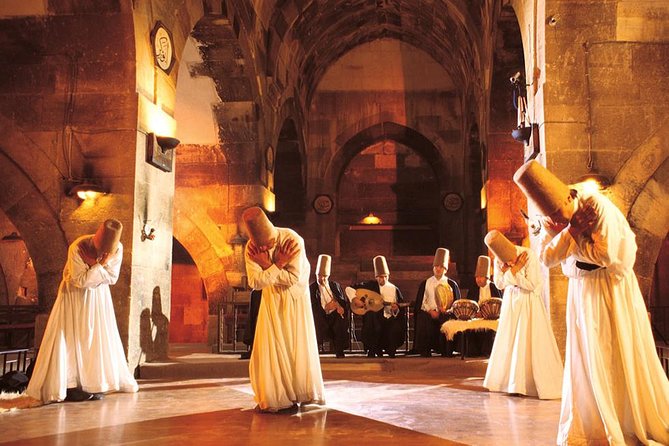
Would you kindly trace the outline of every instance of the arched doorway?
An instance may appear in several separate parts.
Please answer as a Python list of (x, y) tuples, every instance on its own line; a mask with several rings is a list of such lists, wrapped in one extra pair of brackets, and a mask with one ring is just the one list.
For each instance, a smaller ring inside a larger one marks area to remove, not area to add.
[[(367, 258), (379, 254), (390, 256), (426, 255), (432, 254), (439, 243), (439, 187), (435, 173), (429, 163), (413, 148), (393, 140), (385, 139), (366, 147), (353, 157), (345, 168), (339, 182), (338, 189), (339, 205), (337, 209), (338, 233), (341, 257)], [(368, 216), (375, 216), (380, 221), (368, 221)]]
[[(522, 37), (517, 17), (511, 5), (506, 5), (502, 9), (497, 22), (497, 37), (493, 57), (493, 65), (489, 106), (489, 120), (487, 144), (485, 178), (487, 205), (486, 209), (488, 230), (497, 229), (504, 233), (516, 243), (521, 243), (527, 236), (526, 224), (518, 209), (527, 207), (527, 200), (512, 181), (513, 172), (524, 163), (524, 144), (511, 138), (511, 132), (517, 125), (517, 112), (514, 107), (513, 94), (513, 87), (509, 78), (520, 72), (519, 84), (524, 92), (527, 83), (525, 62)], [(531, 115), (530, 121), (535, 122)]]
[(665, 237), (656, 262), (649, 301), (649, 309), (654, 332), (658, 341), (663, 341), (665, 344), (669, 342), (669, 234)]
[(169, 332), (169, 343), (208, 343), (208, 320), (209, 308), (207, 296), (198, 268), (189, 253), (177, 239), (173, 239), (173, 252), (171, 302)]
[(266, 158), (266, 163), (269, 170), (274, 172), (275, 213), (272, 220), (279, 226), (295, 227), (304, 222), (306, 197), (303, 164), (298, 135), (295, 123), (292, 119), (286, 119), (281, 129), (276, 149), (275, 162), (272, 163), (271, 147), (267, 149)]

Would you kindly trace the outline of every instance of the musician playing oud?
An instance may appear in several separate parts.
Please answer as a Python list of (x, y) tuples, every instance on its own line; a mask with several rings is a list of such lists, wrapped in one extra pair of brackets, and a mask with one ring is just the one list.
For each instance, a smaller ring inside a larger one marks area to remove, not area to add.
[(345, 357), (344, 350), (348, 345), (349, 338), (347, 301), (344, 297), (339, 283), (330, 279), (332, 258), (328, 255), (322, 254), (318, 257), (316, 269), (316, 280), (310, 284), (311, 302), (318, 342), (322, 344), (325, 339), (330, 339), (333, 344), (336, 357), (341, 358)]
[(433, 275), (421, 283), (418, 290), (414, 306), (414, 321), (415, 333), (413, 350), (424, 357), (430, 357), (433, 349), (444, 356), (452, 354), (453, 347), (447, 344), (446, 338), (440, 332), (441, 325), (448, 319), (447, 312), (454, 300), (460, 299), (460, 289), (456, 282), (446, 276), (449, 262), (449, 251), (444, 248), (438, 248), (435, 253), (433, 264)]
[(384, 305), (383, 309), (378, 311), (369, 311), (363, 316), (362, 339), (368, 357), (382, 357), (384, 351), (391, 358), (395, 357), (397, 348), (404, 343), (406, 336), (406, 311), (398, 305), (404, 301), (400, 289), (389, 281), (390, 272), (384, 256), (376, 256), (373, 260), (375, 279), (359, 283), (346, 288), (345, 292), (353, 308), (362, 308), (366, 305), (356, 296), (356, 289), (366, 289), (380, 294), (388, 305)]

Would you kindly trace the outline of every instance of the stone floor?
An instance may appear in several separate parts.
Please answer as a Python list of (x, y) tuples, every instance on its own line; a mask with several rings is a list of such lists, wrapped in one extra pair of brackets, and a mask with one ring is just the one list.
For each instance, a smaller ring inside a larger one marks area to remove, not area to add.
[(249, 361), (238, 360), (238, 356), (180, 352), (168, 362), (143, 366), (139, 394), (108, 394), (104, 400), (79, 403), (62, 403), (0, 414), (0, 444), (31, 445), (284, 445), (425, 445), (554, 445), (559, 414), (559, 401), (541, 401), (536, 399), (488, 392), (481, 387), (486, 365), (486, 359), (432, 358), (400, 357), (392, 359), (370, 359), (359, 357), (335, 358), (323, 355), (322, 363), (326, 387), (327, 407), (307, 406), (292, 415), (259, 414), (255, 409), (246, 369)]

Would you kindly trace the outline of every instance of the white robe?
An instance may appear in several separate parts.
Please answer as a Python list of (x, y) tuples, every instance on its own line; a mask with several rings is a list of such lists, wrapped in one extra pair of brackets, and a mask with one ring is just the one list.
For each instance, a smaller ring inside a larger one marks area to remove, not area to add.
[[(245, 258), (249, 286), (255, 289), (263, 289), (252, 352), (249, 364), (249, 374), (256, 402), (261, 410), (275, 411), (290, 407), (294, 404), (307, 402), (324, 403), (324, 389), (309, 290), (310, 265), (306, 257), (303, 239), (295, 232), (286, 228), (278, 228), (277, 246), (288, 239), (293, 239), (299, 248), (299, 252), (282, 271), (273, 265), (264, 271), (257, 263), (250, 260), (247, 252)], [(271, 249), (270, 256), (275, 252)]]
[[(633, 269), (637, 248), (634, 234), (622, 213), (605, 196), (597, 194), (583, 194), (577, 199), (578, 207), (587, 202), (595, 209), (597, 220), (590, 236), (579, 236), (575, 241), (566, 228), (553, 238), (545, 232), (542, 242), (542, 262), (551, 268), (561, 262), (563, 271), (568, 278), (566, 372), (564, 378), (561, 417), (557, 444), (638, 444), (669, 444), (669, 383), (658, 359), (645, 305)], [(576, 268), (576, 260), (604, 267), (593, 271)]]
[(504, 274), (495, 261), (495, 285), (504, 292), (498, 327), (483, 385), (491, 391), (515, 393), (531, 396), (537, 396), (541, 399), (560, 399), (563, 370), (562, 362), (548, 316), (541, 297), (542, 279), (539, 260), (534, 252), (524, 247), (516, 247), (517, 253), (528, 252), (527, 263), (514, 275), (509, 268)]
[(65, 400), (67, 388), (79, 387), (88, 393), (101, 393), (114, 391), (137, 392), (138, 386), (129, 370), (122, 343), (119, 335), (109, 286), (115, 284), (118, 278), (122, 261), (123, 249), (121, 243), (115, 255), (110, 256), (105, 266), (96, 264), (89, 268), (79, 254), (79, 243), (92, 239), (92, 234), (78, 238), (68, 249), (68, 258), (60, 285), (57, 298), (50, 314), (33, 373), (26, 391), (27, 395), (44, 402)]

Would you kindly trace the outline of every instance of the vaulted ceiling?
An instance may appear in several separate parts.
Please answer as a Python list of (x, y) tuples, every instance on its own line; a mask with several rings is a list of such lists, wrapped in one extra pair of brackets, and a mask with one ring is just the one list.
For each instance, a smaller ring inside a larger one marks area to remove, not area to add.
[(381, 38), (394, 38), (410, 44), (427, 52), (448, 71), (454, 81), (464, 92), (484, 86), (486, 81), (483, 71), (486, 55), (482, 43), (491, 33), (496, 0), (279, 0), (275, 1), (249, 0), (230, 0), (234, 10), (234, 21), (241, 23), (246, 32), (255, 42), (251, 48), (252, 56), (268, 77), (282, 87), (294, 87), (301, 98), (308, 104), (321, 78), (331, 64), (356, 46)]

